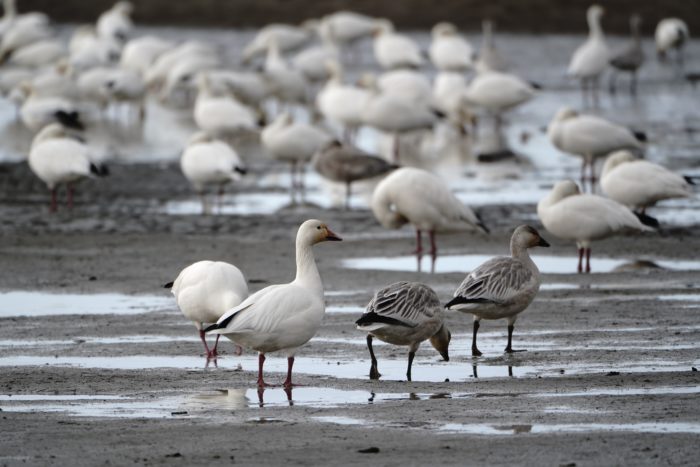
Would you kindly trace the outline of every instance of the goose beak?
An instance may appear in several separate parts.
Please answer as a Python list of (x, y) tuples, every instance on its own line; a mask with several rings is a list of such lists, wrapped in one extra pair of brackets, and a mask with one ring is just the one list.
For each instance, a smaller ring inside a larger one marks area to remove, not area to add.
[(342, 238), (326, 227), (326, 235), (325, 240), (328, 241), (342, 241)]
[(541, 237), (540, 236), (537, 246), (544, 247), (550, 247), (550, 245), (546, 240)]

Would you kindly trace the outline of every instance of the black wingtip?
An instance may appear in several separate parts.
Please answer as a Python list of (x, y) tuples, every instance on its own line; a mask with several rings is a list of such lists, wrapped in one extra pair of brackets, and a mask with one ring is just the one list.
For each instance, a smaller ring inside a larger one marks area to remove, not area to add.
[(657, 219), (646, 214), (641, 213), (637, 212), (634, 212), (634, 213), (640, 221), (643, 224), (647, 226), (652, 228), (657, 229), (660, 227), (660, 223)]
[(543, 86), (542, 85), (538, 83), (533, 81), (529, 81), (530, 86), (535, 89), (538, 90), (542, 90), (543, 88)]
[(632, 130), (634, 131), (632, 131), (636, 139), (640, 142), (646, 142), (648, 141), (646, 133), (642, 131)]
[(92, 163), (90, 165), (90, 172), (95, 175), (99, 177), (109, 176), (109, 170), (107, 166), (105, 165), (99, 165)]
[(700, 177), (690, 176), (684, 176), (685, 181), (689, 184), (692, 185), (696, 185), (696, 184), (695, 180), (700, 179)]
[(435, 108), (431, 109), (433, 114), (437, 117), (441, 119), (443, 119), (447, 117), (447, 116), (444, 112), (440, 111), (442, 110), (434, 109)]
[(465, 303), (467, 302), (463, 297), (459, 296), (454, 296), (449, 302), (444, 305), (444, 308), (448, 309), (452, 306), (459, 304)]
[(169, 282), (163, 285), (163, 288), (170, 289), (173, 287), (174, 283), (172, 280), (171, 282)]
[(57, 121), (66, 127), (75, 129), (80, 130), (84, 130), (85, 128), (79, 117), (79, 113), (77, 111), (73, 111), (67, 112), (63, 110), (59, 110), (54, 113), (54, 115)]
[(234, 166), (234, 171), (242, 175), (246, 175), (247, 173), (247, 169), (245, 168), (236, 166), (235, 168)]
[(363, 314), (355, 323), (355, 324), (359, 326), (368, 325), (376, 323), (380, 323), (408, 327), (415, 327), (405, 322), (389, 317), (378, 314), (374, 312), (371, 312)]
[(214, 324), (204, 329), (204, 333), (207, 333), (211, 331), (217, 329), (221, 329), (219, 328), (224, 327), (218, 324)]

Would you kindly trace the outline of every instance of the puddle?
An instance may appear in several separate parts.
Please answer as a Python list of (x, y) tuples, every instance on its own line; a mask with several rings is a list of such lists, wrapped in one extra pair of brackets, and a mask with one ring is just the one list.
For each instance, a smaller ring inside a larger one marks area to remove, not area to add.
[(195, 336), (191, 337), (179, 336), (153, 335), (131, 335), (127, 336), (107, 337), (85, 337), (79, 336), (71, 339), (61, 340), (29, 340), (25, 339), (19, 340), (0, 340), (0, 347), (35, 347), (40, 346), (44, 347), (59, 346), (71, 346), (85, 344), (111, 345), (122, 344), (145, 343), (147, 344), (177, 342), (200, 342), (199, 338)]
[[(397, 271), (416, 271), (418, 264), (415, 256), (399, 256), (397, 257), (376, 257), (345, 259), (341, 261), (341, 266), (350, 269), (363, 269)], [(435, 268), (435, 273), (450, 273), (461, 272), (465, 273), (472, 270), (493, 257), (493, 255), (446, 255), (437, 257)], [(541, 273), (552, 274), (559, 274), (576, 273), (577, 257), (569, 256), (554, 256), (532, 255), (533, 260), (537, 265)], [(593, 273), (609, 273), (631, 262), (630, 260), (596, 257), (592, 261)], [(687, 270), (700, 270), (700, 261), (653, 261), (659, 266), (666, 269)], [(431, 259), (429, 255), (422, 256), (421, 271), (430, 271), (431, 265)]]
[(66, 294), (35, 292), (15, 291), (11, 292), (0, 293), (0, 318), (69, 315), (133, 314), (176, 309), (174, 301), (170, 296), (128, 295), (110, 293), (98, 294)]
[(366, 311), (366, 308), (361, 306), (339, 305), (332, 306), (326, 306), (326, 313), (333, 313), (331, 314), (340, 313), (345, 313), (354, 314), (358, 315), (358, 317)]
[(567, 432), (571, 433), (590, 432), (620, 432), (653, 433), (688, 433), (695, 434), (700, 433), (700, 423), (688, 422), (644, 422), (640, 423), (619, 424), (593, 423), (567, 424), (504, 425), (472, 424), (459, 424), (455, 423), (445, 424), (436, 430), (445, 433), (457, 433), (479, 435), (513, 435), (530, 433), (535, 434), (560, 433)]
[(0, 394), (0, 402), (5, 401), (70, 401), (93, 400), (115, 400), (126, 399), (126, 396), (108, 395), (53, 395), (31, 394), (20, 394), (14, 395)]
[(317, 416), (311, 418), (323, 423), (327, 423), (340, 425), (351, 426), (366, 426), (370, 424), (366, 421), (354, 418), (337, 416)]
[[(216, 214), (229, 215), (249, 215), (272, 214), (286, 208), (290, 209), (290, 195), (286, 192), (255, 192), (253, 193), (239, 193), (235, 195), (224, 196), (221, 210), (217, 204), (215, 210)], [(170, 215), (199, 215), (202, 211), (201, 199), (196, 198), (182, 200), (175, 200), (167, 202), (164, 208), (165, 212)], [(317, 191), (307, 192), (306, 201), (323, 208), (331, 208), (327, 197)]]
[(547, 392), (528, 395), (531, 397), (578, 397), (601, 396), (632, 396), (655, 395), (677, 395), (700, 394), (700, 387), (673, 387), (667, 386), (665, 387), (635, 388), (605, 388), (593, 389), (585, 391), (575, 392)]

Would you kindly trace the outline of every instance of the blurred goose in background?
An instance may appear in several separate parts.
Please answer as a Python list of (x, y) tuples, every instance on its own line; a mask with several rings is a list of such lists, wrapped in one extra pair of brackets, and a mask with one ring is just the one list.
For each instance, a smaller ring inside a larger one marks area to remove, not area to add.
[(503, 71), (507, 70), (508, 64), (505, 58), (495, 45), (494, 34), (494, 23), (488, 19), (481, 22), (483, 34), (482, 41), (476, 64), (476, 68), (477, 72), (494, 71)]
[(578, 273), (584, 272), (583, 265), (583, 257), (586, 257), (585, 273), (590, 272), (591, 241), (603, 239), (625, 231), (654, 231), (651, 227), (643, 224), (631, 210), (614, 200), (591, 194), (582, 194), (574, 181), (566, 180), (555, 184), (551, 192), (537, 204), (538, 217), (548, 232), (561, 239), (576, 241), (579, 256), (578, 263)]
[(290, 163), (290, 188), (291, 204), (296, 205), (295, 190), (300, 192), (300, 201), (304, 203), (305, 195), (304, 173), (306, 169), (305, 165), (314, 155), (318, 151), (332, 140), (331, 136), (324, 131), (310, 124), (294, 121), (289, 113), (283, 112), (270, 124), (261, 131), (261, 141), (264, 148), (274, 159)]
[(339, 52), (335, 44), (327, 40), (323, 40), (321, 44), (306, 48), (294, 56), (291, 62), (293, 68), (300, 71), (309, 82), (317, 82), (327, 80), (330, 75), (327, 63), (330, 61), (337, 61), (340, 59)]
[(31, 169), (47, 186), (51, 192), (51, 200), (50, 211), (54, 213), (57, 209), (57, 185), (65, 183), (67, 187), (67, 204), (68, 208), (73, 208), (74, 183), (82, 178), (94, 175), (106, 175), (106, 169), (102, 168), (91, 162), (88, 148), (85, 144), (69, 134), (63, 126), (57, 123), (52, 123), (43, 128), (33, 139), (28, 158), (28, 162)]
[[(168, 72), (159, 95), (160, 102), (182, 107), (189, 107), (192, 102), (199, 85), (198, 80), (200, 76), (221, 66), (221, 60), (217, 55), (203, 54), (190, 54), (179, 59)], [(207, 81), (208, 85), (211, 90), (211, 83)]]
[(277, 107), (282, 108), (282, 104), (300, 104), (305, 105), (308, 103), (307, 88), (307, 82), (304, 73), (300, 70), (293, 67), (283, 58), (276, 38), (272, 37), (269, 42), (264, 68), (264, 75), (266, 78), (269, 86), (270, 94), (275, 97), (280, 105)]
[(404, 99), (413, 101), (422, 105), (432, 105), (432, 89), (429, 79), (422, 73), (418, 71), (409, 69), (397, 69), (385, 72), (378, 76), (375, 81), (371, 75), (366, 73), (360, 81), (371, 87), (376, 83), (377, 89), (383, 94), (387, 95), (391, 94)]
[(34, 23), (48, 25), (50, 20), (46, 14), (39, 12), (32, 12), (20, 14), (17, 11), (16, 0), (2, 0), (3, 10), (3, 15), (0, 19), (0, 37), (6, 33), (13, 27), (17, 25)]
[(38, 68), (51, 66), (68, 57), (68, 51), (62, 43), (53, 39), (43, 39), (20, 48), (11, 54), (8, 63), (15, 66), (31, 68)]
[(487, 261), (469, 273), (454, 294), (454, 298), (445, 305), (447, 309), (473, 314), (473, 334), (471, 350), (473, 356), (482, 356), (477, 346), (477, 335), (482, 319), (492, 320), (507, 319), (508, 325), (508, 339), (505, 353), (518, 352), (512, 348), (512, 336), (517, 316), (532, 303), (540, 287), (540, 278), (538, 268), (529, 256), (528, 249), (536, 247), (550, 247), (549, 243), (543, 239), (537, 230), (528, 225), (521, 225), (514, 230), (510, 242), (511, 256), (499, 256)]
[(624, 150), (613, 152), (608, 156), (603, 167), (601, 179), (601, 188), (606, 196), (644, 215), (646, 209), (653, 206), (659, 201), (677, 198), (686, 198), (693, 195), (693, 178), (681, 176), (657, 164), (636, 158), (631, 152)]
[(21, 48), (42, 40), (50, 39), (53, 35), (53, 31), (49, 24), (45, 15), (32, 14), (18, 16), (8, 23), (7, 29), (4, 31), (0, 40), (0, 61), (5, 61), (15, 52)]
[(346, 189), (345, 202), (345, 208), (349, 210), (351, 195), (351, 186), (353, 182), (377, 177), (385, 174), (398, 167), (389, 163), (384, 159), (367, 153), (355, 147), (343, 144), (337, 141), (333, 141), (314, 154), (311, 165), (323, 177), (332, 181), (345, 184)]
[(416, 254), (419, 258), (422, 254), (422, 231), (428, 231), (431, 247), (430, 253), (434, 263), (437, 253), (435, 238), (435, 232), (478, 231), (488, 233), (487, 229), (475, 213), (456, 198), (449, 189), (444, 181), (434, 174), (418, 168), (404, 167), (394, 171), (381, 181), (374, 190), (371, 205), (374, 216), (384, 228), (397, 229), (408, 223), (412, 224), (416, 231)]
[[(201, 197), (203, 214), (210, 213), (206, 197), (206, 189), (210, 186), (218, 187), (219, 205), (226, 184), (239, 181), (246, 172), (245, 167), (236, 151), (228, 144), (209, 135), (204, 132), (199, 132), (191, 137), (180, 159), (180, 166), (183, 173)], [(212, 323), (217, 320), (207, 322)]]
[(25, 126), (33, 131), (37, 131), (51, 123), (58, 122), (68, 127), (81, 130), (85, 127), (81, 120), (79, 110), (75, 103), (70, 100), (60, 96), (54, 95), (44, 95), (39, 93), (31, 84), (25, 82), (21, 84), (26, 96), (26, 97), (20, 109), (20, 117)]
[(367, 306), (366, 311), (356, 322), (357, 329), (368, 333), (367, 344), (371, 356), (370, 379), (379, 379), (380, 375), (372, 344), (374, 337), (391, 344), (409, 347), (407, 374), (407, 382), (412, 380), (411, 372), (413, 360), (422, 341), (429, 340), (432, 346), (438, 351), (445, 361), (449, 361), (448, 349), (452, 334), (444, 323), (444, 313), (439, 298), (433, 289), (421, 283), (401, 281), (390, 285), (377, 291)]
[(433, 83), (432, 96), (431, 100), (436, 108), (446, 115), (451, 123), (461, 132), (465, 132), (464, 123), (473, 123), (473, 116), (468, 104), (464, 96), (467, 91), (467, 83), (463, 74), (455, 72), (441, 72), (436, 75)]
[(148, 69), (155, 63), (156, 59), (164, 53), (174, 48), (175, 44), (171, 41), (154, 36), (149, 35), (132, 39), (126, 43), (121, 53), (120, 62), (120, 67), (128, 70), (132, 70), (137, 72), (144, 76)]
[(373, 47), (376, 62), (384, 69), (405, 68), (419, 68), (423, 62), (423, 58), (420, 49), (413, 39), (409, 37), (395, 32), (393, 24), (387, 20), (380, 20), (376, 29)]
[(463, 96), (469, 105), (481, 108), (494, 116), (497, 130), (501, 127), (502, 113), (526, 102), (533, 98), (535, 94), (535, 87), (514, 75), (492, 71), (488, 71), (477, 74), (467, 87)]
[(97, 33), (101, 37), (115, 40), (125, 44), (133, 28), (133, 24), (131, 19), (131, 15), (133, 11), (133, 4), (128, 1), (120, 1), (115, 4), (108, 10), (100, 15), (97, 21), (96, 26)]
[(473, 60), (474, 52), (472, 46), (464, 38), (459, 35), (457, 28), (452, 23), (442, 22), (435, 25), (432, 29), (432, 41), (429, 50), (429, 57), (434, 66), (440, 71), (448, 71), (463, 72), (469, 69), (474, 65)]
[(256, 129), (258, 118), (253, 110), (226, 93), (220, 93), (210, 87), (209, 76), (205, 73), (201, 73), (197, 79), (198, 93), (194, 108), (194, 119), (198, 127), (209, 135), (226, 140), (235, 136), (242, 131)]
[(337, 11), (322, 18), (319, 25), (319, 35), (325, 39), (329, 40), (341, 47), (346, 47), (363, 38), (372, 36), (375, 32), (378, 25), (378, 20), (369, 16), (350, 11)]
[(69, 46), (70, 55), (69, 59), (71, 67), (78, 71), (88, 70), (95, 67), (102, 66), (111, 66), (119, 63), (121, 51), (121, 45), (117, 40), (112, 38), (99, 36), (94, 28), (90, 26), (85, 26), (77, 29), (73, 34), (70, 41)]
[(148, 88), (153, 91), (158, 91), (162, 88), (172, 69), (179, 63), (195, 58), (207, 57), (213, 61), (218, 59), (218, 54), (210, 45), (202, 42), (191, 40), (181, 44), (160, 54), (146, 71), (144, 77)]
[[(185, 317), (193, 322), (198, 331), (206, 352), (207, 359), (214, 359), (218, 356), (217, 348), (220, 335), (217, 334), (214, 348), (210, 349), (206, 341), (204, 325), (216, 323), (223, 314), (240, 304), (249, 294), (246, 280), (242, 272), (234, 265), (219, 261), (199, 261), (188, 266), (180, 272), (174, 282), (166, 283), (164, 288), (170, 288), (180, 309)], [(239, 346), (236, 354), (240, 354), (242, 350)]]
[(582, 96), (585, 104), (587, 91), (589, 89), (594, 105), (597, 105), (598, 97), (599, 77), (608, 66), (610, 59), (610, 54), (600, 22), (601, 18), (604, 13), (604, 9), (598, 5), (591, 5), (587, 11), (587, 19), (589, 30), (589, 37), (573, 54), (566, 74), (581, 81)]
[(282, 351), (287, 355), (288, 365), (287, 377), (283, 384), (287, 389), (292, 387), (292, 370), (296, 351), (317, 333), (325, 313), (324, 288), (314, 257), (312, 246), (323, 241), (341, 241), (340, 237), (330, 230), (324, 222), (312, 219), (304, 222), (299, 228), (296, 239), (296, 279), (290, 283), (271, 285), (251, 295), (240, 304), (223, 315), (214, 326), (209, 327), (205, 331), (224, 335), (238, 345), (251, 348), (259, 352), (258, 378), (257, 383), (260, 388), (267, 386), (263, 378), (263, 368), (266, 353)]
[(637, 84), (637, 72), (644, 62), (644, 54), (641, 43), (640, 32), (641, 18), (638, 14), (630, 17), (631, 41), (625, 48), (614, 54), (610, 60), (613, 70), (610, 76), (610, 84), (609, 89), (613, 95), (616, 91), (616, 83), (617, 71), (626, 72), (630, 74), (630, 94), (636, 94)]
[(614, 151), (622, 149), (641, 150), (642, 146), (636, 134), (628, 129), (597, 116), (580, 114), (567, 107), (563, 107), (557, 113), (549, 124), (547, 132), (550, 142), (559, 150), (582, 158), (581, 175), (581, 184), (584, 185), (586, 179), (585, 175), (586, 167), (590, 167), (590, 178), (592, 187), (594, 187), (596, 178), (595, 162), (597, 158), (603, 157)]
[(655, 32), (655, 38), (657, 53), (660, 61), (665, 61), (668, 52), (672, 49), (676, 49), (676, 63), (682, 65), (684, 60), (683, 55), (683, 50), (690, 37), (687, 24), (682, 20), (678, 18), (665, 18), (660, 21), (657, 26)]
[(300, 48), (311, 40), (318, 26), (317, 22), (313, 20), (305, 21), (301, 26), (282, 24), (270, 24), (260, 29), (257, 33), (253, 40), (246, 45), (243, 51), (242, 58), (243, 64), (248, 64), (254, 57), (265, 55), (272, 40), (276, 42), (279, 48), (282, 53), (291, 51)]

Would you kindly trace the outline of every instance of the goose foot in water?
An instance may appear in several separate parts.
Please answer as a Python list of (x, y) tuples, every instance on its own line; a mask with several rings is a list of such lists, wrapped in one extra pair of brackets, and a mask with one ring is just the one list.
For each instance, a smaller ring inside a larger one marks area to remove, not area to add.
[(514, 326), (509, 324), (508, 329), (508, 342), (506, 347), (504, 351), (506, 353), (511, 353), (522, 352), (526, 351), (525, 349), (521, 349), (517, 350), (512, 349), (512, 336), (514, 328)]
[(374, 353), (372, 344), (373, 338), (370, 334), (367, 337), (367, 343), (370, 354), (371, 360), (371, 366), (369, 374), (369, 378), (373, 380), (378, 380), (382, 375), (378, 372), (378, 365), (377, 360)]
[(473, 337), (471, 351), (473, 356), (481, 356), (483, 355), (481, 351), (477, 348), (477, 336), (478, 330), (480, 326), (480, 322), (479, 321), (475, 320), (473, 324)]

